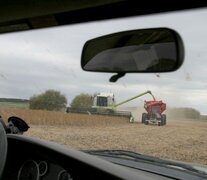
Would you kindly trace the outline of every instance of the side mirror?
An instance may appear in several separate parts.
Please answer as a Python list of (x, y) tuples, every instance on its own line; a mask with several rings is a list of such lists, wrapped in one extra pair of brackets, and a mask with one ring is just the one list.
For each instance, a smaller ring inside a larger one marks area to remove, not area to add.
[(20, 118), (15, 116), (11, 116), (10, 118), (9, 116), (8, 123), (8, 128), (10, 131), (10, 133), (15, 134), (22, 134), (28, 130), (30, 128), (26, 122)]
[(147, 72), (152, 73), (159, 72), (168, 72), (177, 70), (182, 64), (184, 59), (184, 48), (182, 40), (179, 34), (172, 29), (164, 28), (156, 28), (154, 29), (148, 29), (136, 30), (121, 32), (100, 37), (87, 41), (84, 46), (82, 52), (81, 63), (82, 69), (86, 71), (103, 72), (119, 73), (121, 74), (126, 73)]

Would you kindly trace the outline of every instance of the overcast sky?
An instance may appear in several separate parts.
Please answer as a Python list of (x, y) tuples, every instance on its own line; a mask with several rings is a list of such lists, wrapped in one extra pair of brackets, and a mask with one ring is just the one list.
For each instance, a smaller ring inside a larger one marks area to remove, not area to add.
[[(81, 93), (110, 92), (114, 93), (117, 102), (138, 94), (150, 89), (157, 99), (166, 102), (169, 107), (192, 107), (198, 109), (203, 114), (207, 114), (207, 19), (207, 9), (190, 11), (150, 16), (129, 18), (117, 20), (112, 20), (82, 24), (42, 30), (26, 32), (22, 33), (6, 34), (0, 36), (0, 97), (15, 98), (23, 98), (27, 99), (32, 95), (41, 93), (48, 89), (53, 89), (58, 90), (67, 96), (69, 105), (73, 97)], [(186, 51), (184, 64), (178, 71), (171, 73), (160, 74), (160, 78), (153, 74), (128, 74), (116, 83), (109, 83), (109, 79), (112, 74), (84, 72), (80, 66), (80, 60), (82, 48), (85, 42), (90, 39), (107, 34), (120, 31), (145, 28), (151, 28), (153, 27), (166, 27), (174, 29), (180, 34), (183, 39)], [(150, 96), (145, 96), (126, 105), (127, 106), (143, 106), (143, 101), (152, 99)]]

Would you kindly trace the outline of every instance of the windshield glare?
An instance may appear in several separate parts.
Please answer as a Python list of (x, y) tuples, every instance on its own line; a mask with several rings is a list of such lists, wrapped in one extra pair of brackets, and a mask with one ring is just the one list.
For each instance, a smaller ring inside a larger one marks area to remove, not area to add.
[[(207, 110), (206, 106), (207, 98), (207, 73), (206, 68), (207, 50), (207, 25), (206, 21), (207, 13), (206, 9), (176, 12), (162, 14), (86, 23), (54, 28), (25, 32), (2, 34), (0, 39), (0, 114), (6, 121), (9, 116), (18, 116), (25, 120), (31, 127), (25, 135), (50, 140), (78, 150), (122, 149), (162, 158), (195, 163), (207, 165)], [(113, 73), (93, 73), (83, 71), (80, 66), (81, 52), (84, 44), (87, 40), (108, 34), (123, 31), (137, 29), (155, 28), (158, 27), (167, 27), (175, 30), (181, 35), (185, 48), (185, 58), (184, 63), (178, 71), (169, 73), (127, 74), (115, 83), (110, 83), (109, 80)], [(148, 113), (144, 107), (145, 101), (153, 101), (152, 95), (148, 94), (133, 98), (149, 90), (153, 93), (156, 100), (166, 104), (166, 109), (160, 110), (161, 105), (156, 106)], [(166, 125), (159, 125), (151, 120), (148, 124), (142, 122), (143, 113), (147, 113), (146, 118), (161, 118), (162, 114), (166, 115)], [(105, 108), (99, 108), (97, 102), (101, 103)], [(113, 106), (124, 101), (120, 106)], [(116, 111), (123, 115), (116, 116)], [(47, 93), (46, 100), (42, 97)]]

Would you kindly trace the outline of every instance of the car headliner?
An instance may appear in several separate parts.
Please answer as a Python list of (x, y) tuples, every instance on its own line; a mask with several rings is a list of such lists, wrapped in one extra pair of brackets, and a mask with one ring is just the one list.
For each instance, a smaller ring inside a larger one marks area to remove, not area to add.
[(104, 0), (100, 1), (94, 0), (57, 0), (19, 0), (15, 1), (11, 0), (5, 1), (0, 1), (0, 33), (4, 33), (48, 27), (64, 25), (98, 20), (109, 19), (113, 18), (126, 17), (138, 15), (143, 15), (155, 13), (166, 12), (178, 10), (183, 10), (187, 9), (207, 7), (207, 2), (199, 0), (195, 1), (189, 1), (186, 3), (182, 3), (178, 0), (170, 1), (161, 0), (151, 1), (142, 1), (142, 2), (126, 0)]

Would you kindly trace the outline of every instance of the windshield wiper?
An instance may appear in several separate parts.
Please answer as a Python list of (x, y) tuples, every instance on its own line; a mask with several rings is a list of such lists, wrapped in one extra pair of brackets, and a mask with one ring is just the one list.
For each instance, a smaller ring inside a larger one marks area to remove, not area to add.
[(204, 172), (194, 168), (193, 166), (185, 164), (179, 163), (172, 161), (168, 160), (164, 160), (156, 157), (144, 155), (142, 154), (129, 151), (121, 150), (91, 150), (87, 151), (83, 151), (92, 155), (94, 155), (108, 157), (117, 158), (126, 160), (130, 160), (139, 162), (143, 162), (161, 166), (166, 167), (183, 170), (185, 170), (196, 173), (196, 174), (203, 175), (206, 177), (207, 173)]

